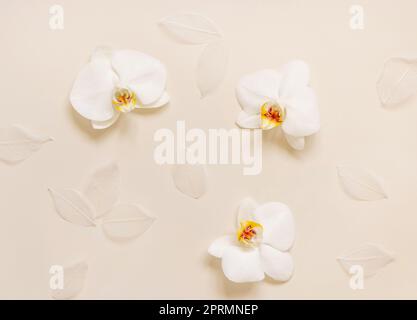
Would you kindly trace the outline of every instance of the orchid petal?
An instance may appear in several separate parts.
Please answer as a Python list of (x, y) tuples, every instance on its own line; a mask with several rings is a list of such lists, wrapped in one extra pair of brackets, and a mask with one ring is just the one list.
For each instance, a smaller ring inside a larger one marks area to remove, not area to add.
[(74, 83), (70, 97), (71, 104), (80, 115), (92, 121), (106, 121), (110, 119), (114, 116), (114, 109), (112, 105), (112, 94), (116, 78), (109, 63), (104, 60), (99, 59), (89, 63), (82, 69)]
[(296, 150), (303, 150), (305, 145), (305, 137), (296, 137), (286, 134), (285, 135), (286, 140), (291, 147)]
[(276, 249), (283, 251), (289, 250), (292, 246), (295, 239), (295, 225), (292, 213), (286, 205), (278, 202), (269, 202), (257, 207), (254, 213), (255, 221), (259, 223), (263, 226), (263, 243), (270, 245)]
[(211, 244), (208, 250), (209, 254), (210, 254), (215, 257), (220, 258), (222, 257), (225, 250), (228, 247), (236, 244), (232, 236), (228, 235), (229, 236), (224, 236), (217, 239)]
[(237, 225), (239, 228), (241, 222), (243, 221), (254, 220), (254, 215), (255, 209), (259, 206), (257, 202), (251, 198), (245, 198), (239, 205), (237, 221)]
[(286, 119), (282, 125), (282, 128), (286, 134), (298, 137), (311, 135), (319, 131), (320, 127), (320, 117), (315, 92), (309, 87), (305, 87), (298, 90), (292, 97), (285, 100), (286, 112)]
[(291, 97), (297, 91), (309, 85), (310, 79), (310, 70), (308, 65), (304, 61), (298, 60), (288, 62), (279, 69), (280, 74), (282, 74), (282, 81), (279, 90), (279, 97), (284, 98)]
[(170, 97), (167, 92), (164, 92), (160, 98), (157, 101), (150, 105), (137, 106), (138, 109), (146, 109), (159, 108), (164, 106), (169, 103), (170, 99)]
[(288, 252), (282, 252), (270, 246), (262, 244), (259, 248), (263, 269), (267, 275), (275, 280), (284, 282), (289, 280), (293, 274), (294, 266), (293, 260), (291, 256)]
[(149, 105), (155, 103), (162, 95), (165, 89), (166, 83), (166, 72), (165, 68), (160, 61), (146, 54), (132, 50), (118, 50), (113, 53), (112, 60), (112, 65), (120, 79), (120, 87), (126, 87), (135, 92), (142, 105)]
[(278, 90), (281, 80), (281, 76), (275, 70), (269, 69), (265, 69), (249, 75), (244, 76), (239, 82), (236, 91), (236, 96), (243, 110), (249, 114), (259, 114), (261, 106), (268, 101), (273, 101), (277, 100)]
[(110, 119), (106, 121), (91, 121), (91, 124), (94, 129), (100, 130), (108, 128), (114, 124), (118, 119), (120, 115), (120, 112), (115, 112), (113, 117)]
[(261, 118), (259, 114), (249, 114), (244, 111), (241, 111), (238, 116), (238, 119), (236, 120), (236, 124), (240, 127), (244, 129), (259, 129), (261, 126)]
[(238, 283), (262, 281), (264, 278), (264, 273), (262, 266), (259, 250), (255, 248), (246, 248), (239, 246), (228, 246), (224, 251), (222, 257), (222, 268), (225, 275), (230, 281)]

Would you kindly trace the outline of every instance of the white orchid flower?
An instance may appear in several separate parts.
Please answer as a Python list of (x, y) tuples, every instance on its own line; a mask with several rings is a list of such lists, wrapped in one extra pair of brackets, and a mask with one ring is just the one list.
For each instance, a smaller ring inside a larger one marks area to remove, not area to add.
[(146, 54), (131, 50), (120, 50), (98, 49), (92, 56), (90, 61), (80, 72), (74, 83), (70, 97), (71, 104), (80, 115), (90, 120), (94, 129), (104, 129), (110, 127), (118, 118), (121, 113), (126, 113), (138, 108), (160, 108), (169, 102), (169, 95), (165, 92), (166, 82), (166, 70), (160, 61)]
[(288, 251), (292, 246), (295, 236), (295, 229), (293, 216), (290, 210), (286, 205), (276, 202), (272, 202), (259, 205), (253, 200), (248, 198), (243, 200), (239, 208), (238, 221), (238, 227), (235, 235), (224, 236), (214, 241), (207, 251), (212, 255), (222, 259), (222, 268), (225, 275), (229, 280), (237, 283), (254, 282), (263, 280), (266, 274), (273, 279), (282, 282), (287, 281), (291, 278), (294, 267), (292, 258)]
[(268, 130), (280, 126), (284, 132), (287, 141), (294, 149), (303, 150), (305, 141), (304, 137), (309, 136), (319, 131), (320, 127), (320, 119), (315, 92), (309, 87), (310, 73), (308, 65), (302, 61), (295, 60), (284, 65), (279, 70), (265, 69), (243, 77), (238, 84), (236, 91), (237, 98), (243, 110), (238, 116), (237, 123), (240, 127), (250, 129), (259, 129)]

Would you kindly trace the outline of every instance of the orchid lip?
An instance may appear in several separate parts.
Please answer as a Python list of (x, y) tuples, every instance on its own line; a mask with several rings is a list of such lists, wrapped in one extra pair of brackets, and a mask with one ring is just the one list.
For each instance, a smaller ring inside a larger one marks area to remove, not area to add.
[(278, 103), (273, 101), (268, 101), (261, 106), (261, 129), (265, 130), (269, 130), (278, 126), (282, 125), (286, 118), (286, 111), (285, 107), (284, 107)]
[(113, 107), (118, 111), (124, 113), (129, 112), (136, 108), (136, 104), (137, 100), (136, 95), (134, 92), (127, 88), (123, 88), (116, 87), (113, 93), (112, 102)]
[(263, 226), (260, 224), (254, 221), (246, 220), (247, 221), (242, 221), (240, 222), (240, 226), (237, 232), (237, 240), (242, 244), (245, 246), (252, 247), (256, 246), (262, 239)]

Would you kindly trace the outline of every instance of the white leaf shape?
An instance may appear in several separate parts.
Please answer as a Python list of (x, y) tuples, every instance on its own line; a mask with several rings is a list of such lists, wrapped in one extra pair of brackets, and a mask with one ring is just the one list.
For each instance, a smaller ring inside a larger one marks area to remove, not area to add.
[(417, 59), (409, 59), (397, 57), (393, 57), (386, 61), (377, 83), (377, 89), (381, 104), (385, 107), (394, 106), (406, 101), (408, 99), (417, 93)]
[(221, 83), (224, 78), (227, 67), (228, 60), (228, 56), (222, 41), (217, 41), (209, 44), (205, 47), (199, 59), (196, 70), (196, 80), (201, 96), (204, 97), (213, 92)]
[(92, 174), (89, 181), (84, 189), (84, 194), (94, 207), (97, 215), (95, 218), (101, 217), (102, 216), (111, 210), (118, 200), (119, 196), (119, 192), (120, 176), (118, 167), (116, 163), (112, 163), (98, 169), (97, 171)]
[(345, 271), (350, 274), (352, 266), (360, 266), (363, 268), (364, 276), (367, 277), (374, 275), (377, 271), (393, 261), (394, 261), (393, 255), (389, 253), (379, 246), (374, 244), (364, 244), (358, 248), (347, 253), (337, 258), (337, 259)]
[(368, 201), (372, 201), (389, 198), (383, 187), (382, 179), (371, 173), (363, 169), (355, 167), (349, 166), (338, 166), (338, 174), (342, 185), (346, 193), (356, 200)]
[(110, 239), (122, 241), (130, 240), (139, 236), (149, 229), (155, 219), (148, 214), (145, 209), (141, 208), (136, 205), (128, 204), (120, 204), (115, 206), (105, 218), (103, 218), (102, 227), (104, 232)]
[(68, 222), (78, 225), (88, 227), (95, 226), (94, 219), (94, 210), (91, 205), (85, 197), (79, 192), (71, 189), (59, 190), (56, 191), (52, 189), (49, 189), (51, 195), (55, 205), (56, 210), (61, 217)]
[(172, 174), (174, 183), (178, 190), (187, 195), (193, 198), (198, 199), (206, 193), (207, 189), (207, 176), (206, 171), (204, 166), (200, 165), (195, 165), (186, 164), (182, 165), (177, 165), (173, 167)]
[(219, 30), (214, 23), (207, 18), (201, 15), (192, 13), (183, 13), (179, 14), (175, 14), (162, 19), (159, 23), (178, 41), (190, 44), (204, 44), (220, 38), (221, 34)]
[(62, 300), (71, 299), (77, 296), (83, 289), (88, 269), (87, 263), (83, 262), (64, 268), (63, 279), (63, 289), (52, 289), (51, 294), (54, 299)]
[(15, 163), (26, 159), (33, 153), (40, 149), (41, 146), (45, 143), (52, 140), (52, 138), (44, 136), (37, 135), (30, 132), (28, 130), (18, 126), (11, 126), (13, 127), (0, 128), (0, 160), (10, 163)]

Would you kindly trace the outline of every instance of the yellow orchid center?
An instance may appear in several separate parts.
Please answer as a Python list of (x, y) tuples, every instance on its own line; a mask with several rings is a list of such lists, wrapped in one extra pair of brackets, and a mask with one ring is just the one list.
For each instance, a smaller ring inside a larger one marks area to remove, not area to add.
[(237, 237), (239, 242), (247, 246), (251, 246), (252, 247), (254, 246), (261, 240), (262, 236), (263, 229), (262, 225), (258, 223), (253, 221), (247, 220), (248, 221), (244, 221), (240, 222), (240, 226), (237, 232)]
[(261, 107), (261, 129), (266, 130), (268, 130), (281, 125), (284, 121), (286, 117), (286, 112), (285, 108), (274, 102), (265, 102)]
[(136, 102), (137, 101), (135, 93), (129, 89), (125, 88), (116, 88), (113, 94), (112, 102), (113, 106), (117, 111), (124, 112), (129, 112), (136, 108)]

